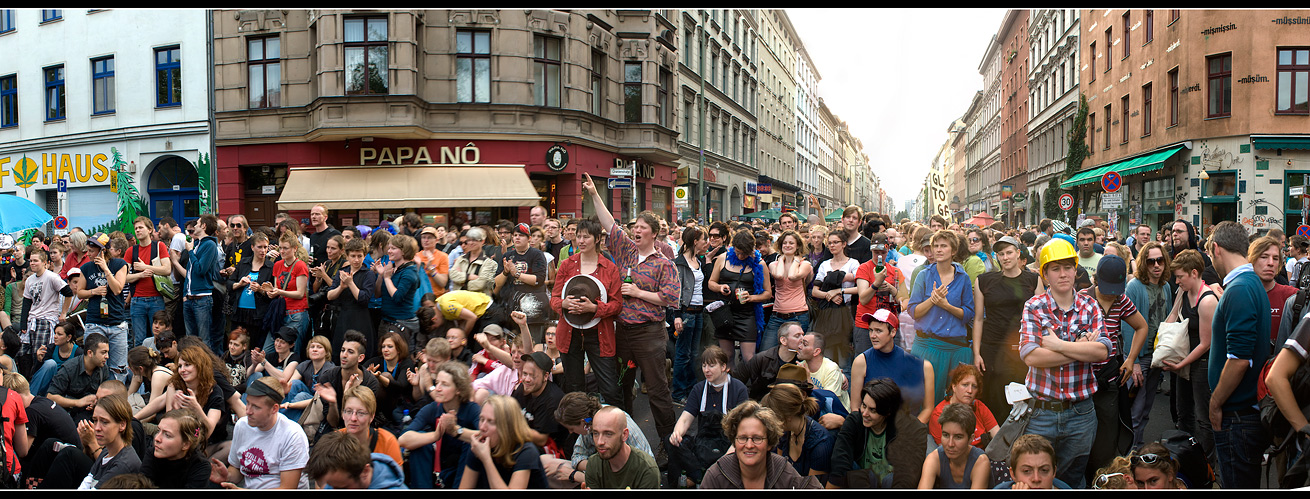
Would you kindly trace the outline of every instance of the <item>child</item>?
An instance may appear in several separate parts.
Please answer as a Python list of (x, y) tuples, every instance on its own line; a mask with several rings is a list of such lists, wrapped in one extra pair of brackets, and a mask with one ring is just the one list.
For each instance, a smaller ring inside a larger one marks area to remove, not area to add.
[(1043, 489), (1072, 489), (1069, 485), (1055, 477), (1056, 471), (1055, 450), (1047, 439), (1037, 434), (1026, 434), (1016, 439), (1011, 447), (1008, 462), (1011, 479), (996, 486), (995, 489), (1013, 489), (1020, 490)]
[(238, 326), (229, 334), (228, 351), (224, 354), (222, 359), (229, 374), (232, 384), (240, 393), (244, 394), (248, 373), (253, 365), (249, 350), (250, 338), (245, 328)]
[[(732, 447), (724, 435), (721, 423), (724, 414), (742, 402), (748, 400), (748, 390), (744, 383), (729, 374), (730, 368), (728, 355), (720, 347), (712, 345), (706, 348), (701, 355), (702, 370), (705, 378), (692, 387), (669, 441), (675, 447), (669, 450), (668, 470), (670, 479), (678, 489), (686, 485), (679, 477), (684, 471), (691, 482), (700, 483), (705, 471), (721, 456), (708, 456), (710, 448), (725, 450)], [(695, 437), (686, 435), (692, 424), (698, 420), (699, 424)]]

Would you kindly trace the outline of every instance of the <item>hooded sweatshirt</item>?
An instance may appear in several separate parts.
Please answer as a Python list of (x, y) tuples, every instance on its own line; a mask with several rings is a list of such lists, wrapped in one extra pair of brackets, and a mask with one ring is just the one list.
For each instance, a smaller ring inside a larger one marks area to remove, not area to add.
[[(404, 474), (402, 468), (387, 454), (375, 452), (371, 454), (373, 475), (368, 489), (409, 489), (404, 483)], [(332, 489), (331, 485), (325, 485), (324, 489)]]

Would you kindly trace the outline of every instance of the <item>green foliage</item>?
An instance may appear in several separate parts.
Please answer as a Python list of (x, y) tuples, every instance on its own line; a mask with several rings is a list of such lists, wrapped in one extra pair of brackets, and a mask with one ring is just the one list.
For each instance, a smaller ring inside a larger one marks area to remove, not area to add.
[[(1068, 143), (1065, 172), (1058, 180), (1052, 179), (1050, 188), (1059, 189), (1059, 182), (1067, 180), (1077, 174), (1083, 163), (1089, 154), (1089, 146), (1085, 141), (1088, 131), (1088, 121), (1089, 107), (1085, 95), (1080, 94), (1079, 101), (1079, 107), (1074, 119), (1073, 125), (1068, 135)], [(1059, 217), (1062, 213), (1058, 208), (1058, 195), (1053, 195), (1052, 191), (1048, 191), (1048, 205), (1047, 209), (1048, 217), (1053, 218)], [(1074, 198), (1074, 207), (1079, 206), (1079, 193), (1077, 189), (1072, 189), (1068, 191)], [(1051, 216), (1052, 210), (1056, 214)], [(1056, 201), (1055, 205), (1050, 203)]]
[(148, 215), (149, 211), (135, 186), (134, 178), (123, 168), (126, 164), (116, 147), (111, 149), (113, 159), (111, 180), (115, 185), (117, 189), (119, 218), (101, 227), (97, 227), (98, 231), (109, 233), (115, 230), (120, 230), (128, 234), (133, 233), (133, 222), (138, 216)]

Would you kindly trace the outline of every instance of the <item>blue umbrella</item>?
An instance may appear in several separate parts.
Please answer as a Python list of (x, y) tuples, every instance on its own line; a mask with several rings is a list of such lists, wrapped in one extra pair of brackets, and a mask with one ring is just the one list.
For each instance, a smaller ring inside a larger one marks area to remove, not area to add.
[(34, 203), (24, 198), (9, 194), (0, 194), (0, 233), (13, 233), (42, 226), (51, 221), (53, 217), (43, 209)]

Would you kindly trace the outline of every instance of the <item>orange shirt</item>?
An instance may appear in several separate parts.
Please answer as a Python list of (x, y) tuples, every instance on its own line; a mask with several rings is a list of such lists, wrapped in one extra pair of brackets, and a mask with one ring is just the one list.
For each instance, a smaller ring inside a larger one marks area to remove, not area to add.
[(434, 249), (430, 253), (425, 250), (421, 250), (415, 254), (414, 260), (424, 268), (424, 272), (431, 285), (432, 291), (436, 297), (440, 297), (445, 291), (445, 286), (438, 286), (433, 275), (434, 271), (440, 274), (449, 274), (449, 259), (447, 254), (439, 250)]
[[(399, 464), (403, 464), (403, 459), (400, 447), (397, 438), (386, 429), (377, 428), (377, 441), (374, 448), (370, 452), (386, 454), (391, 457)], [(345, 428), (338, 430), (338, 432), (346, 432)]]

